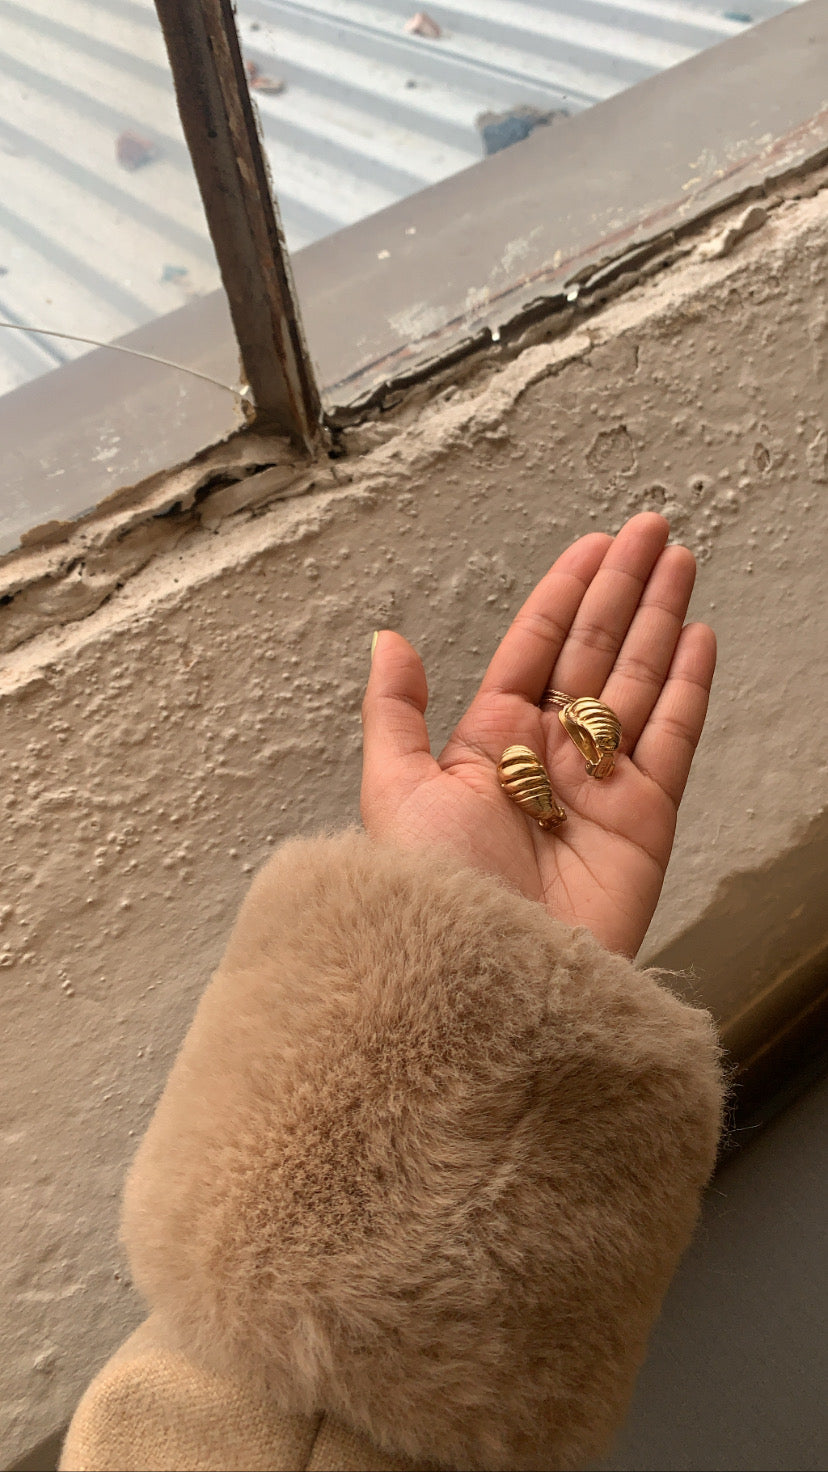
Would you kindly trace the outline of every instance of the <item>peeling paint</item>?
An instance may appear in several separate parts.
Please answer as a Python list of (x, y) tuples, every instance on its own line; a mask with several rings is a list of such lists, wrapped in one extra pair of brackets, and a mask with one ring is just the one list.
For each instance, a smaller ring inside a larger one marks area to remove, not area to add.
[(699, 254), (706, 259), (714, 259), (721, 258), (731, 253), (736, 246), (749, 235), (762, 227), (769, 218), (769, 211), (762, 205), (753, 204), (711, 239), (702, 243), (699, 247)]
[(414, 341), (428, 338), (446, 325), (446, 316), (444, 311), (425, 302), (421, 302), (389, 317), (389, 325), (400, 337)]

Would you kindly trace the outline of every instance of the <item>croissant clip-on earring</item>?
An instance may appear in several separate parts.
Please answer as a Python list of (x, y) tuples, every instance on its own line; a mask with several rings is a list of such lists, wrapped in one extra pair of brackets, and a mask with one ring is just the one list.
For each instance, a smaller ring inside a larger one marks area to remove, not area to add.
[(593, 697), (573, 698), (563, 692), (549, 688), (541, 700), (541, 708), (558, 707), (561, 724), (585, 759), (587, 774), (597, 779), (602, 779), (610, 775), (614, 768), (615, 754), (620, 744), (622, 733), (620, 721), (610, 707)]
[(587, 774), (597, 779), (602, 779), (610, 775), (614, 769), (615, 754), (620, 744), (622, 731), (620, 723), (612, 710), (601, 702), (590, 697), (583, 697), (573, 701), (558, 714), (561, 723), (585, 759)]
[(545, 830), (555, 828), (566, 820), (566, 814), (554, 796), (546, 769), (535, 753), (525, 745), (512, 745), (504, 751), (497, 769), (499, 781), (506, 795)]

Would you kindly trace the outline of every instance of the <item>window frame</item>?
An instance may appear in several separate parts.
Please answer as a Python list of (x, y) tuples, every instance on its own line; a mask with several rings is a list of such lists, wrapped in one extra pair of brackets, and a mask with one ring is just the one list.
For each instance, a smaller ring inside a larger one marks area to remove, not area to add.
[(155, 0), (172, 72), (180, 118), (200, 190), (251, 397), (257, 426), (286, 434), (296, 445), (310, 452), (319, 434), (321, 407), (315, 375), (305, 340), (277, 203), (250, 98), (231, 0)]
[[(316, 452), (339, 454), (338, 428), (385, 413), (411, 394), (429, 393), (483, 361), (498, 366), (530, 344), (585, 323), (604, 300), (687, 250), (694, 230), (729, 207), (791, 189), (828, 160), (828, 110), (823, 106), (828, 65), (828, 8), (822, 0), (807, 1), (526, 140), (294, 254), (284, 265), (283, 321), (293, 320), (292, 353), (309, 367), (308, 339), (324, 404)], [(233, 393), (152, 363), (101, 347), (0, 397), (0, 471), (12, 513), (0, 538), (0, 571), (29, 547), (70, 539), (113, 500), (155, 514), (147, 486), (216, 445), (267, 428), (265, 413), (240, 415)], [(158, 356), (233, 383), (240, 351), (225, 291), (217, 291), (127, 334), (117, 344)], [(418, 335), (410, 326), (424, 303), (437, 315), (437, 326)], [(259, 146), (250, 94), (243, 128), (245, 147)], [(243, 266), (226, 261), (234, 297), (247, 290)], [(95, 457), (118, 424), (119, 458)], [(257, 228), (279, 232), (277, 213)], [(558, 261), (550, 231), (565, 242)], [(264, 445), (258, 469), (270, 463)], [(278, 369), (279, 337), (271, 348)], [(529, 242), (515, 257), (514, 242)]]

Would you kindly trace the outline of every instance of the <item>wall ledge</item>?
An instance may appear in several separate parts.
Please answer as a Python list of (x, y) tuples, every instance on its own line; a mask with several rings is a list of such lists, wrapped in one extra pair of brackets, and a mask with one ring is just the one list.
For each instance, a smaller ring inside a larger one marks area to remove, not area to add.
[[(529, 388), (566, 364), (641, 331), (646, 323), (682, 315), (691, 296), (733, 278), (767, 251), (770, 262), (787, 249), (798, 232), (820, 227), (828, 202), (828, 168), (820, 168), (759, 204), (730, 209), (689, 239), (671, 240), (656, 257), (585, 289), (577, 305), (552, 326), (546, 321), (523, 331), (517, 343), (493, 344), (480, 358), (440, 370), (408, 390), (391, 410), (366, 412), (361, 422), (338, 431), (335, 454), (323, 452), (311, 463), (281, 439), (247, 429), (169, 473), (153, 475), (144, 485), (119, 491), (78, 521), (49, 523), (28, 533), (23, 547), (0, 558), (0, 693), (14, 683), (9, 654), (51, 632), (85, 621), (105, 605), (112, 604), (154, 559), (192, 547), (198, 560), (204, 534), (223, 534), (285, 500), (337, 492), (350, 485), (379, 494), (392, 492), (412, 472), (422, 473), (455, 445), (459, 436), (497, 431), (498, 424)], [(709, 554), (703, 538), (691, 547), (701, 561)], [(187, 575), (176, 563), (176, 582)]]

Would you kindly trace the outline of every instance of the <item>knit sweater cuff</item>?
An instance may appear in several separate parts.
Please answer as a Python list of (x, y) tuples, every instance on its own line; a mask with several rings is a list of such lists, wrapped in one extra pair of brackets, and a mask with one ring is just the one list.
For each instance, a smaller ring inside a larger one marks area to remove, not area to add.
[(606, 951), (586, 931), (572, 931), (493, 879), (430, 853), (404, 852), (348, 834), (286, 844), (255, 879), (219, 968), (202, 1001), (127, 1182), (123, 1231), (137, 1284), (180, 1351), (215, 1373), (231, 1373), (261, 1390), (290, 1415), (332, 1414), (394, 1455), (461, 1468), (570, 1468), (599, 1457), (624, 1414), (650, 1326), (696, 1218), (701, 1191), (713, 1167), (723, 1102), (718, 1052), (710, 1017), (679, 1000), (657, 977)]

